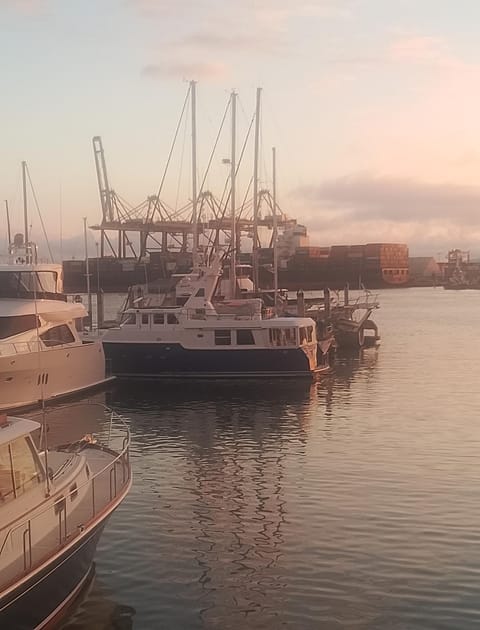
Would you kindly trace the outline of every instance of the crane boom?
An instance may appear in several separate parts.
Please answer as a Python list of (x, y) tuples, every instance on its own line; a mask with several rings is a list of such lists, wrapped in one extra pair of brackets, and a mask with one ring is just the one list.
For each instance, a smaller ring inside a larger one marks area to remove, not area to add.
[(94, 136), (92, 142), (93, 142), (93, 146), (99, 191), (102, 210), (102, 214), (103, 222), (114, 221), (113, 205), (112, 204), (111, 191), (109, 185), (105, 159), (102, 141), (100, 136)]

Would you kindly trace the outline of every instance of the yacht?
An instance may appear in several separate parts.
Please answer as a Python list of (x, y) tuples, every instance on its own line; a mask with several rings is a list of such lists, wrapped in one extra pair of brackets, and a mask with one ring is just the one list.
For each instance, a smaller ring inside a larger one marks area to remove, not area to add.
[[(89, 434), (79, 441), (41, 451), (37, 449), (34, 437), (41, 424), (33, 420), (0, 414), (0, 628), (19, 630), (38, 630), (56, 626), (72, 606), (88, 584), (92, 571), (92, 563), (97, 543), (108, 518), (128, 493), (132, 481), (129, 457), (129, 432), (125, 424), (113, 412), (102, 418), (104, 435), (111, 436), (110, 444), (103, 445)], [(120, 444), (118, 451), (112, 448), (112, 439)]]
[(201, 267), (177, 284), (176, 305), (162, 298), (160, 305), (148, 295), (144, 300), (140, 294), (124, 312), (119, 326), (106, 330), (102, 337), (105, 354), (115, 376), (132, 378), (187, 377), (237, 378), (242, 377), (311, 376), (328, 370), (328, 348), (317, 341), (314, 321), (306, 317), (274, 317), (264, 311), (261, 299), (224, 300), (214, 303), (214, 296), (221, 274), (221, 261), (217, 257), (211, 264)]
[(0, 411), (36, 405), (41, 400), (48, 401), (98, 386), (109, 380), (106, 375), (105, 360), (102, 344), (97, 340), (86, 339), (83, 334), (83, 325), (88, 312), (81, 302), (69, 302), (63, 292), (62, 269), (60, 265), (38, 263), (34, 244), (24, 243), (22, 234), (15, 236), (7, 264), (0, 264)]

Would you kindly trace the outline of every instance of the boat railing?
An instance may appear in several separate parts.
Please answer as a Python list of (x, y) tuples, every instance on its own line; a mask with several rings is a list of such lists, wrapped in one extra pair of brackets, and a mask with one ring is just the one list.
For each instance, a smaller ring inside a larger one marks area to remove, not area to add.
[(0, 356), (8, 356), (29, 353), (35, 353), (45, 351), (52, 349), (60, 349), (64, 347), (71, 347), (71, 343), (55, 343), (55, 345), (47, 346), (41, 341), (33, 340), (35, 341), (15, 342), (0, 342)]
[(359, 309), (373, 309), (379, 307), (379, 293), (373, 294), (369, 292), (365, 292), (355, 297), (350, 296), (346, 300), (344, 296), (337, 295), (335, 300), (332, 305), (333, 307)]
[(44, 347), (41, 341), (26, 341), (24, 342), (4, 342), (0, 343), (0, 356), (5, 356), (28, 353), (35, 353), (39, 351), (43, 350)]
[(233, 312), (227, 313), (221, 313), (209, 311), (203, 311), (203, 309), (187, 309), (186, 316), (188, 320), (197, 320), (202, 321), (221, 320), (219, 321), (232, 320), (238, 321), (241, 320), (249, 320), (260, 319), (259, 314), (251, 313), (237, 313)]
[[(61, 451), (67, 452), (73, 445), (86, 448), (96, 448), (113, 456), (101, 469), (94, 472), (90, 469), (90, 474), (82, 484), (76, 481), (69, 484), (69, 489), (61, 493), (52, 505), (50, 501), (45, 508), (31, 512), (29, 517), (20, 523), (0, 529), (0, 562), (2, 567), (1, 590), (72, 542), (87, 528), (95, 525), (96, 518), (126, 490), (131, 482), (130, 449), (130, 432), (124, 417), (98, 403), (77, 403), (77, 405), (89, 405), (103, 407), (106, 416), (102, 431), (102, 442), (96, 441), (94, 436), (88, 435), (78, 442), (58, 447)], [(4, 575), (3, 560), (13, 550), (13, 565), (7, 564), (7, 570)], [(53, 527), (52, 510), (55, 514), (56, 523)], [(112, 451), (111, 444), (119, 445)]]

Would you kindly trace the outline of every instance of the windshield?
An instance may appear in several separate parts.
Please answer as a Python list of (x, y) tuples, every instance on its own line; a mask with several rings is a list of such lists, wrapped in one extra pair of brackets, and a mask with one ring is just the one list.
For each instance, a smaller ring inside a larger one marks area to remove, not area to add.
[(42, 297), (48, 295), (48, 297), (54, 297), (62, 299), (62, 295), (57, 293), (57, 273), (54, 271), (34, 271), (16, 270), (14, 271), (0, 271), (0, 297)]
[(37, 316), (33, 314), (28, 314), (26, 315), (4, 317), (0, 317), (0, 339), (5, 339), (12, 336), (35, 329), (40, 326), (40, 322)]

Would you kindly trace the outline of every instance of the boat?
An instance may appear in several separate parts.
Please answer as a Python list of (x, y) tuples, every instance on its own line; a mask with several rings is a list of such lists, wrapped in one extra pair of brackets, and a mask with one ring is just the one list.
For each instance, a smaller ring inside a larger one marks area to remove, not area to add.
[(329, 370), (327, 344), (318, 343), (314, 321), (307, 317), (277, 317), (268, 309), (264, 309), (261, 299), (228, 299), (214, 303), (214, 296), (222, 274), (221, 258), (217, 255), (209, 264), (201, 265), (187, 278), (177, 284), (177, 304), (169, 305), (167, 300), (161, 300), (159, 306), (148, 296), (135, 298), (134, 305), (124, 310), (120, 325), (103, 331), (101, 338), (113, 375), (130, 378), (191, 377), (200, 378), (204, 377), (217, 378), (311, 376)]
[(465, 252), (458, 249), (453, 249), (448, 252), (448, 261), (445, 268), (445, 274), (444, 289), (453, 290), (480, 289), (480, 266), (478, 262), (474, 262), (470, 260), (470, 252)]
[[(132, 480), (129, 456), (129, 431), (119, 416), (107, 409), (103, 430), (110, 439), (105, 445), (90, 434), (79, 440), (41, 451), (36, 446), (34, 434), (43, 426), (34, 420), (0, 414), (0, 627), (18, 630), (38, 630), (56, 626), (72, 607), (87, 586), (92, 572), (92, 563), (97, 544), (108, 518), (129, 492)], [(120, 446), (116, 451), (112, 446), (112, 440), (119, 442)]]
[(47, 402), (100, 386), (113, 378), (106, 374), (105, 358), (102, 345), (99, 341), (85, 338), (83, 334), (84, 322), (88, 315), (85, 305), (78, 301), (69, 301), (63, 292), (62, 269), (60, 265), (37, 262), (36, 247), (31, 243), (25, 243), (22, 233), (14, 237), (7, 264), (0, 264), (0, 411), (39, 405), (40, 400)]

